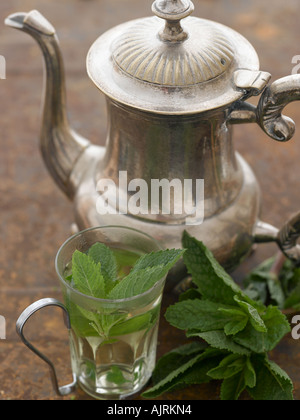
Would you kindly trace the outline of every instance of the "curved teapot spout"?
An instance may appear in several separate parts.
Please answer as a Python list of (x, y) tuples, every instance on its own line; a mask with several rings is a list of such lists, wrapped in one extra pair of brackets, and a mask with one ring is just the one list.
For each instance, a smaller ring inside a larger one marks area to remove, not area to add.
[(17, 13), (9, 16), (5, 21), (6, 25), (10, 26), (23, 31), (31, 35), (38, 43), (44, 55), (46, 73), (45, 77), (43, 121), (40, 138), (40, 144), (42, 155), (46, 165), (54, 179), (61, 189), (66, 193), (69, 198), (73, 197), (75, 192), (76, 186), (72, 184), (70, 177), (75, 164), (89, 144), (87, 140), (81, 137), (70, 128), (67, 116), (66, 107), (66, 95), (64, 69), (63, 62), (59, 46), (59, 42), (54, 28), (38, 11), (34, 10), (28, 13)]

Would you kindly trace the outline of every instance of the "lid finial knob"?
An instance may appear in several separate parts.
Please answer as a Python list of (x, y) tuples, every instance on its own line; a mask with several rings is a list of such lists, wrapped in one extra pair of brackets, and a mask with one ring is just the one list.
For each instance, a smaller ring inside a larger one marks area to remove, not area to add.
[(180, 21), (185, 18), (192, 14), (194, 10), (194, 6), (191, 0), (156, 0), (153, 4), (152, 9), (153, 13), (157, 16), (166, 20), (166, 25), (163, 31), (159, 33), (160, 40), (168, 42), (183, 42), (188, 36), (181, 26)]

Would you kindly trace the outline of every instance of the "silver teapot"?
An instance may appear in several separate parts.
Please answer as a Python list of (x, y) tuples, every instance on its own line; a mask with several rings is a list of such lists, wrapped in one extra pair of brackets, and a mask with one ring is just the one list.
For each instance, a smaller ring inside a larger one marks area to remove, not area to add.
[[(195, 8), (190, 0), (156, 0), (152, 7), (154, 16), (124, 23), (101, 35), (92, 46), (87, 57), (87, 71), (93, 82), (106, 97), (108, 116), (107, 142), (105, 147), (93, 145), (70, 128), (67, 117), (65, 84), (63, 62), (55, 29), (38, 11), (11, 14), (6, 20), (6, 24), (29, 34), (37, 41), (44, 55), (46, 74), (45, 78), (44, 109), (40, 143), (43, 159), (56, 183), (75, 204), (75, 220), (79, 230), (98, 225), (124, 225), (148, 233), (169, 248), (180, 248), (183, 230), (205, 243), (228, 272), (237, 267), (249, 253), (254, 243), (276, 242), (284, 253), (296, 263), (300, 263), (300, 247), (296, 244), (300, 233), (300, 214), (293, 216), (280, 230), (260, 220), (261, 197), (258, 183), (250, 167), (234, 149), (232, 139), (232, 126), (236, 124), (256, 123), (272, 138), (280, 142), (289, 141), (295, 133), (295, 122), (282, 115), (283, 108), (289, 103), (300, 99), (300, 75), (292, 75), (269, 84), (272, 75), (260, 70), (257, 54), (249, 42), (237, 32), (218, 23), (190, 16)], [(155, 201), (149, 192), (154, 180), (164, 180), (166, 184), (160, 184), (160, 193), (174, 201), (167, 213), (156, 195)], [(130, 184), (149, 188), (147, 196), (140, 196), (140, 211), (133, 211), (128, 204), (138, 190), (127, 188)], [(203, 180), (198, 189), (193, 184), (188, 191), (193, 211), (186, 210), (182, 204), (184, 180)], [(246, 101), (249, 97), (261, 95), (257, 108)], [(191, 218), (199, 203), (203, 212), (195, 218)], [(98, 209), (102, 201), (106, 203), (106, 212)], [(196, 194), (202, 189), (203, 197), (198, 203)], [(104, 179), (108, 188), (99, 188)], [(120, 174), (126, 176), (126, 181), (120, 179)]]

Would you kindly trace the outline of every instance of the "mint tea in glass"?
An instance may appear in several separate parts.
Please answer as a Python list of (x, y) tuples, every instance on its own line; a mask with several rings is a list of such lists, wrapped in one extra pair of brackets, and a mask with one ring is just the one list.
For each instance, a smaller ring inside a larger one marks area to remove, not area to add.
[[(87, 394), (99, 399), (123, 399), (135, 394), (145, 386), (152, 374), (156, 360), (157, 339), (161, 301), (167, 273), (182, 255), (183, 250), (162, 250), (158, 242), (149, 236), (137, 230), (119, 226), (108, 226), (88, 229), (75, 235), (65, 242), (58, 252), (56, 259), (56, 269), (62, 288), (64, 304), (51, 299), (45, 299), (34, 304), (23, 313), (16, 324), (24, 343), (28, 345), (22, 333), (22, 327), (33, 312), (51, 304), (63, 307), (67, 318), (67, 325), (69, 329), (71, 358), (74, 383), (61, 388), (58, 387), (54, 368), (50, 361), (43, 359), (50, 365), (58, 393), (65, 395), (74, 389), (75, 384), (80, 386)], [(32, 345), (31, 350), (41, 355)]]

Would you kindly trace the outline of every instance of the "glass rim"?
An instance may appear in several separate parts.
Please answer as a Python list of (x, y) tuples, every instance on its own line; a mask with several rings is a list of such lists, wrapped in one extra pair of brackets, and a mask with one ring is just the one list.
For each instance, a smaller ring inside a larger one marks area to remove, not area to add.
[(127, 298), (121, 299), (108, 299), (96, 298), (92, 296), (86, 295), (72, 287), (65, 279), (61, 274), (58, 267), (58, 263), (59, 257), (64, 248), (71, 242), (81, 235), (96, 230), (115, 228), (126, 230), (137, 233), (148, 238), (150, 240), (157, 245), (160, 250), (163, 250), (163, 248), (159, 242), (154, 238), (152, 236), (137, 229), (125, 226), (119, 225), (100, 225), (102, 226), (91, 227), (78, 232), (69, 237), (60, 247), (56, 255), (55, 262), (55, 266), (56, 272), (59, 277), (60, 281), (70, 290), (77, 295), (82, 298), (90, 300), (96, 303), (109, 304), (128, 303), (151, 294), (157, 287), (159, 285), (166, 279), (167, 275), (162, 278), (158, 281), (148, 290), (141, 294)]

